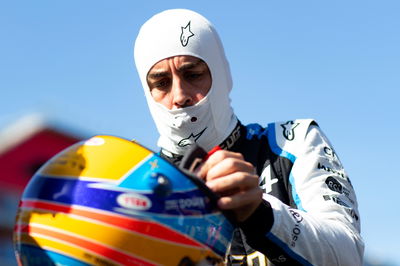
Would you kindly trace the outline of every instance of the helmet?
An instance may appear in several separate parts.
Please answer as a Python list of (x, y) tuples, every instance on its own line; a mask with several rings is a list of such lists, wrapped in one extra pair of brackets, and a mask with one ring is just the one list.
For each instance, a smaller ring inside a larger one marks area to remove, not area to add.
[(213, 196), (204, 184), (184, 170), (179, 169), (152, 151), (135, 142), (113, 136), (104, 136), (94, 137), (71, 146), (52, 158), (36, 172), (25, 189), (20, 202), (14, 232), (14, 243), (17, 259), (20, 265), (86, 265), (90, 264), (113, 265), (189, 265), (207, 262), (211, 264), (221, 264), (229, 246), (234, 226), (216, 206)]

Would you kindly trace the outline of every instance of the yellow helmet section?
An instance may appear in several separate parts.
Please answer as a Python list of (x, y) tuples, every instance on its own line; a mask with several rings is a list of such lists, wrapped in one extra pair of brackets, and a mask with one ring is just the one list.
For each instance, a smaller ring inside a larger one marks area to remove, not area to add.
[(39, 170), (38, 174), (54, 176), (67, 176), (73, 178), (83, 177), (99, 179), (119, 180), (134, 167), (148, 156), (152, 154), (152, 152), (138, 144), (127, 140), (112, 136), (96, 136), (82, 143), (78, 143), (70, 147), (64, 152), (53, 158), (43, 167)]

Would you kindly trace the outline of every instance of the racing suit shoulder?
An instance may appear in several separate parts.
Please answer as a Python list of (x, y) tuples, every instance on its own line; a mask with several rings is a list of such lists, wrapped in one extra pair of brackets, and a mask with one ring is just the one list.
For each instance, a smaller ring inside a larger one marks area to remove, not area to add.
[(311, 125), (318, 125), (313, 119), (298, 119), (296, 120), (292, 120), (277, 122), (272, 123), (268, 124), (268, 133), (269, 143), (272, 149), (275, 154), (283, 156), (287, 158), (293, 162), (294, 160), (293, 156), (297, 156), (301, 151), (302, 146), (305, 140), (308, 130)]

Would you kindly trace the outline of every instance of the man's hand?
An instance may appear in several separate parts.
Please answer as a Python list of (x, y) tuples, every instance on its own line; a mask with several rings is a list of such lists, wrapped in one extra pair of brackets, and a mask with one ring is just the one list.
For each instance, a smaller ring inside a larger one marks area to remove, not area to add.
[(259, 178), (255, 173), (255, 169), (251, 163), (245, 161), (243, 157), (240, 153), (236, 153), (224, 150), (219, 150), (212, 154), (199, 169), (197, 173), (200, 178), (204, 179), (209, 188), (221, 197), (218, 202), (218, 206), (222, 209), (227, 210), (232, 210), (236, 217), (237, 221), (242, 222), (248, 218), (252, 214), (262, 201), (262, 191), (259, 187), (258, 183)]

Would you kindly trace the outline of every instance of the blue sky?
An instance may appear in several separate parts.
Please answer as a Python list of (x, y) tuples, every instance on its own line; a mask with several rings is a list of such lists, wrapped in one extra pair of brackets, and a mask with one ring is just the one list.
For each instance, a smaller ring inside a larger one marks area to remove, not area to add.
[(1, 1), (0, 6), (0, 126), (4, 126), (15, 118), (31, 112), (38, 112), (53, 120), (87, 135), (110, 134), (136, 140), (154, 150), (157, 134), (148, 111), (133, 60), (133, 44), (140, 25), (155, 13), (170, 8), (188, 8), (200, 12), (213, 22), (221, 35), (233, 74), (234, 86), (231, 96), (234, 109), (243, 123), (257, 122), (265, 125), (270, 122), (298, 118), (315, 118), (330, 139), (347, 170), (357, 192), (362, 222), (362, 234), (366, 242), (367, 255), (386, 261), (390, 260), (400, 265), (400, 234), (397, 230), (400, 218), (397, 203), (400, 179), (396, 157), (400, 147), (398, 114), (400, 79), (400, 2), (383, 0), (325, 1), (158, 1), (117, 1), (38, 0), (34, 1)]

